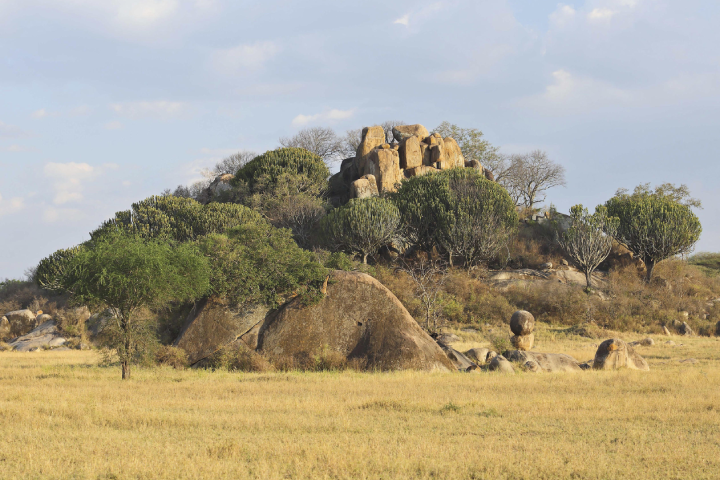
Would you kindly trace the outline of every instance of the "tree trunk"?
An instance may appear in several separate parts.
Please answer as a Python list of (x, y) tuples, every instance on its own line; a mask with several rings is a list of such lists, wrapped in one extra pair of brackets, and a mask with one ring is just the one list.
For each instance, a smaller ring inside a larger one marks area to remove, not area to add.
[(592, 282), (592, 271), (589, 271), (589, 270), (585, 272), (586, 279), (587, 289), (591, 289), (593, 287)]
[(648, 283), (650, 282), (655, 264), (655, 262), (648, 260), (649, 261), (645, 262), (646, 268), (646, 275), (645, 282)]
[(130, 371), (131, 345), (130, 333), (129, 331), (130, 327), (128, 323), (126, 323), (125, 334), (125, 350), (124, 357), (121, 362), (122, 372), (122, 379), (125, 380), (130, 378)]
[(122, 372), (122, 379), (125, 380), (130, 378), (130, 366), (128, 360), (124, 360), (121, 364)]
[(367, 265), (367, 256), (368, 256), (367, 254), (363, 254), (363, 264)]

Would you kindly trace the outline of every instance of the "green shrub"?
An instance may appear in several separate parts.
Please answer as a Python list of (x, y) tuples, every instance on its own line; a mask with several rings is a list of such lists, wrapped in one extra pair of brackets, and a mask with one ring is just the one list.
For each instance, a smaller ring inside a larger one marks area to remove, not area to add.
[(165, 345), (158, 347), (155, 353), (155, 360), (156, 364), (169, 366), (175, 369), (185, 369), (188, 365), (188, 360), (187, 353), (181, 348)]
[(321, 157), (301, 148), (280, 148), (261, 155), (250, 161), (238, 171), (233, 181), (235, 186), (245, 183), (252, 192), (275, 191), (281, 184), (292, 185), (296, 193), (308, 193), (314, 195), (318, 195), (325, 191), (330, 173)]
[(366, 264), (368, 255), (374, 255), (380, 247), (396, 242), (400, 242), (400, 214), (396, 206), (390, 200), (374, 197), (362, 199), (352, 199), (345, 205), (330, 212), (321, 222), (324, 231), (328, 242), (336, 249), (341, 249), (360, 255), (364, 264)]
[(275, 308), (292, 295), (299, 295), (305, 303), (311, 303), (322, 298), (321, 288), (327, 276), (327, 269), (320, 264), (312, 253), (304, 250), (297, 246), (289, 230), (275, 228), (267, 224), (254, 223), (231, 229), (226, 235), (214, 234), (203, 238), (198, 242), (201, 252), (211, 261), (210, 275), (211, 292), (225, 298), (230, 304), (239, 306), (254, 303), (261, 303)]
[(489, 261), (506, 245), (517, 227), (518, 219), (514, 204), (506, 190), (496, 183), (490, 181), (473, 169), (457, 168), (428, 175), (413, 177), (403, 182), (397, 192), (391, 197), (398, 208), (409, 240), (425, 251), (431, 251), (434, 246), (447, 254), (451, 264), (454, 256), (462, 257), (470, 268), (481, 261)]

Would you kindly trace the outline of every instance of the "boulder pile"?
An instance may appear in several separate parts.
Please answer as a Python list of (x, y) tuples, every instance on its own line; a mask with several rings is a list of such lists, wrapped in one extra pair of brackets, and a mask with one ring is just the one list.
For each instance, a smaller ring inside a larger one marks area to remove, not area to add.
[(526, 351), (532, 349), (534, 342), (534, 330), (535, 320), (533, 316), (529, 311), (519, 310), (514, 312), (510, 321), (510, 326), (511, 330), (514, 335), (511, 339), (513, 346), (518, 350)]
[(491, 172), (483, 168), (479, 161), (472, 159), (466, 161), (456, 140), (451, 137), (443, 137), (438, 133), (431, 134), (422, 124), (395, 126), (392, 131), (394, 141), (387, 143), (385, 130), (380, 126), (365, 127), (362, 131), (362, 139), (355, 156), (343, 161), (339, 172), (330, 179), (331, 189), (334, 195), (344, 201), (350, 198), (364, 198), (395, 191), (399, 183), (407, 178), (458, 167), (474, 168), (484, 174), (487, 179), (494, 180)]

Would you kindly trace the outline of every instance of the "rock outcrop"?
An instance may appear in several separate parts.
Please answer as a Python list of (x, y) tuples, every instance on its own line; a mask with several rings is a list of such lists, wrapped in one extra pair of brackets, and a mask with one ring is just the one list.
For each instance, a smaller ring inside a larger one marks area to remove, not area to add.
[(498, 355), (493, 358), (490, 361), (488, 368), (489, 371), (496, 371), (502, 373), (515, 373), (514, 369), (512, 365), (503, 355)]
[(485, 364), (488, 360), (489, 350), (486, 348), (472, 348), (463, 353), (465, 356), (474, 362), (478, 364)]
[(694, 336), (695, 334), (694, 332), (687, 322), (683, 322), (678, 329), (678, 330), (681, 335), (688, 336)]
[(649, 367), (645, 359), (635, 352), (633, 348), (620, 339), (608, 339), (601, 343), (596, 352), (593, 364), (593, 368), (599, 370), (609, 370), (622, 368), (626, 368), (647, 371), (649, 371)]
[(423, 125), (402, 125), (393, 128), (393, 136), (396, 143), (388, 144), (383, 128), (379, 126), (365, 127), (362, 131), (362, 139), (354, 158), (344, 160), (338, 173), (331, 177), (329, 192), (333, 202), (337, 204), (345, 203), (349, 198), (354, 198), (368, 189), (352, 188), (353, 182), (370, 174), (374, 177), (379, 194), (395, 191), (400, 182), (409, 177), (418, 176), (451, 168), (475, 168), (489, 179), (493, 180), (492, 174), (484, 169), (478, 160), (472, 160), (467, 163), (456, 140), (451, 137), (442, 137), (439, 133), (430, 134)]
[(31, 310), (26, 309), (22, 310), (19, 310), (6, 313), (4, 318), (7, 318), (9, 327), (9, 333), (8, 338), (15, 338), (26, 334), (33, 330), (37, 325), (36, 316)]
[(477, 368), (477, 364), (465, 355), (449, 346), (439, 341), (438, 344), (443, 351), (458, 370), (464, 372), (473, 370)]
[(303, 306), (299, 299), (292, 300), (268, 316), (259, 330), (258, 341), (258, 350), (271, 357), (278, 356), (315, 355), (324, 348), (334, 350), (349, 359), (357, 359), (366, 364), (368, 369), (381, 370), (455, 370), (454, 366), (433, 339), (426, 334), (396, 297), (378, 281), (364, 273), (334, 271), (328, 284), (326, 297), (316, 305)]
[(376, 180), (374, 175), (366, 175), (352, 182), (350, 188), (350, 197), (360, 199), (374, 197), (378, 196), (379, 194)]
[(510, 321), (510, 326), (511, 330), (515, 335), (511, 338), (511, 342), (517, 350), (528, 350), (532, 349), (534, 342), (534, 332), (535, 319), (531, 313), (523, 310), (514, 311)]
[(268, 308), (257, 306), (249, 307), (240, 311), (231, 311), (226, 305), (216, 298), (212, 297), (198, 303), (189, 313), (184, 327), (174, 344), (187, 352), (188, 360), (191, 365), (209, 356), (224, 346), (246, 335), (257, 325), (263, 322), (268, 312)]
[(51, 320), (43, 323), (28, 333), (13, 340), (9, 345), (13, 350), (21, 352), (29, 352), (62, 346), (67, 340), (59, 333), (55, 322)]
[(510, 361), (518, 362), (524, 364), (528, 362), (532, 362), (540, 368), (538, 369), (531, 368), (530, 371), (539, 371), (552, 373), (561, 372), (577, 372), (581, 371), (577, 360), (570, 356), (565, 354), (540, 353), (516, 350), (514, 351), (506, 352), (506, 358)]

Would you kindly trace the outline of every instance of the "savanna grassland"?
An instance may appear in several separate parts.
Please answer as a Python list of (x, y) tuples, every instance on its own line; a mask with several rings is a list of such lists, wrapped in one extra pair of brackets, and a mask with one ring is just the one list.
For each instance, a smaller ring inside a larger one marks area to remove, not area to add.
[[(418, 373), (297, 372), (237, 373), (160, 367), (134, 370), (133, 379), (121, 382), (119, 368), (101, 366), (97, 351), (48, 351), (28, 353), (0, 352), (0, 477), (5, 478), (467, 478), (677, 478), (712, 479), (720, 477), (720, 338), (671, 338), (677, 345), (667, 345), (668, 337), (656, 336), (654, 347), (637, 347), (651, 365), (651, 371), (589, 371), (573, 374)], [(565, 352), (582, 361), (593, 359), (595, 340), (564, 334), (562, 329), (544, 328), (538, 332), (538, 351)], [(469, 336), (462, 347), (481, 346)], [(693, 357), (698, 363), (679, 362)]]

